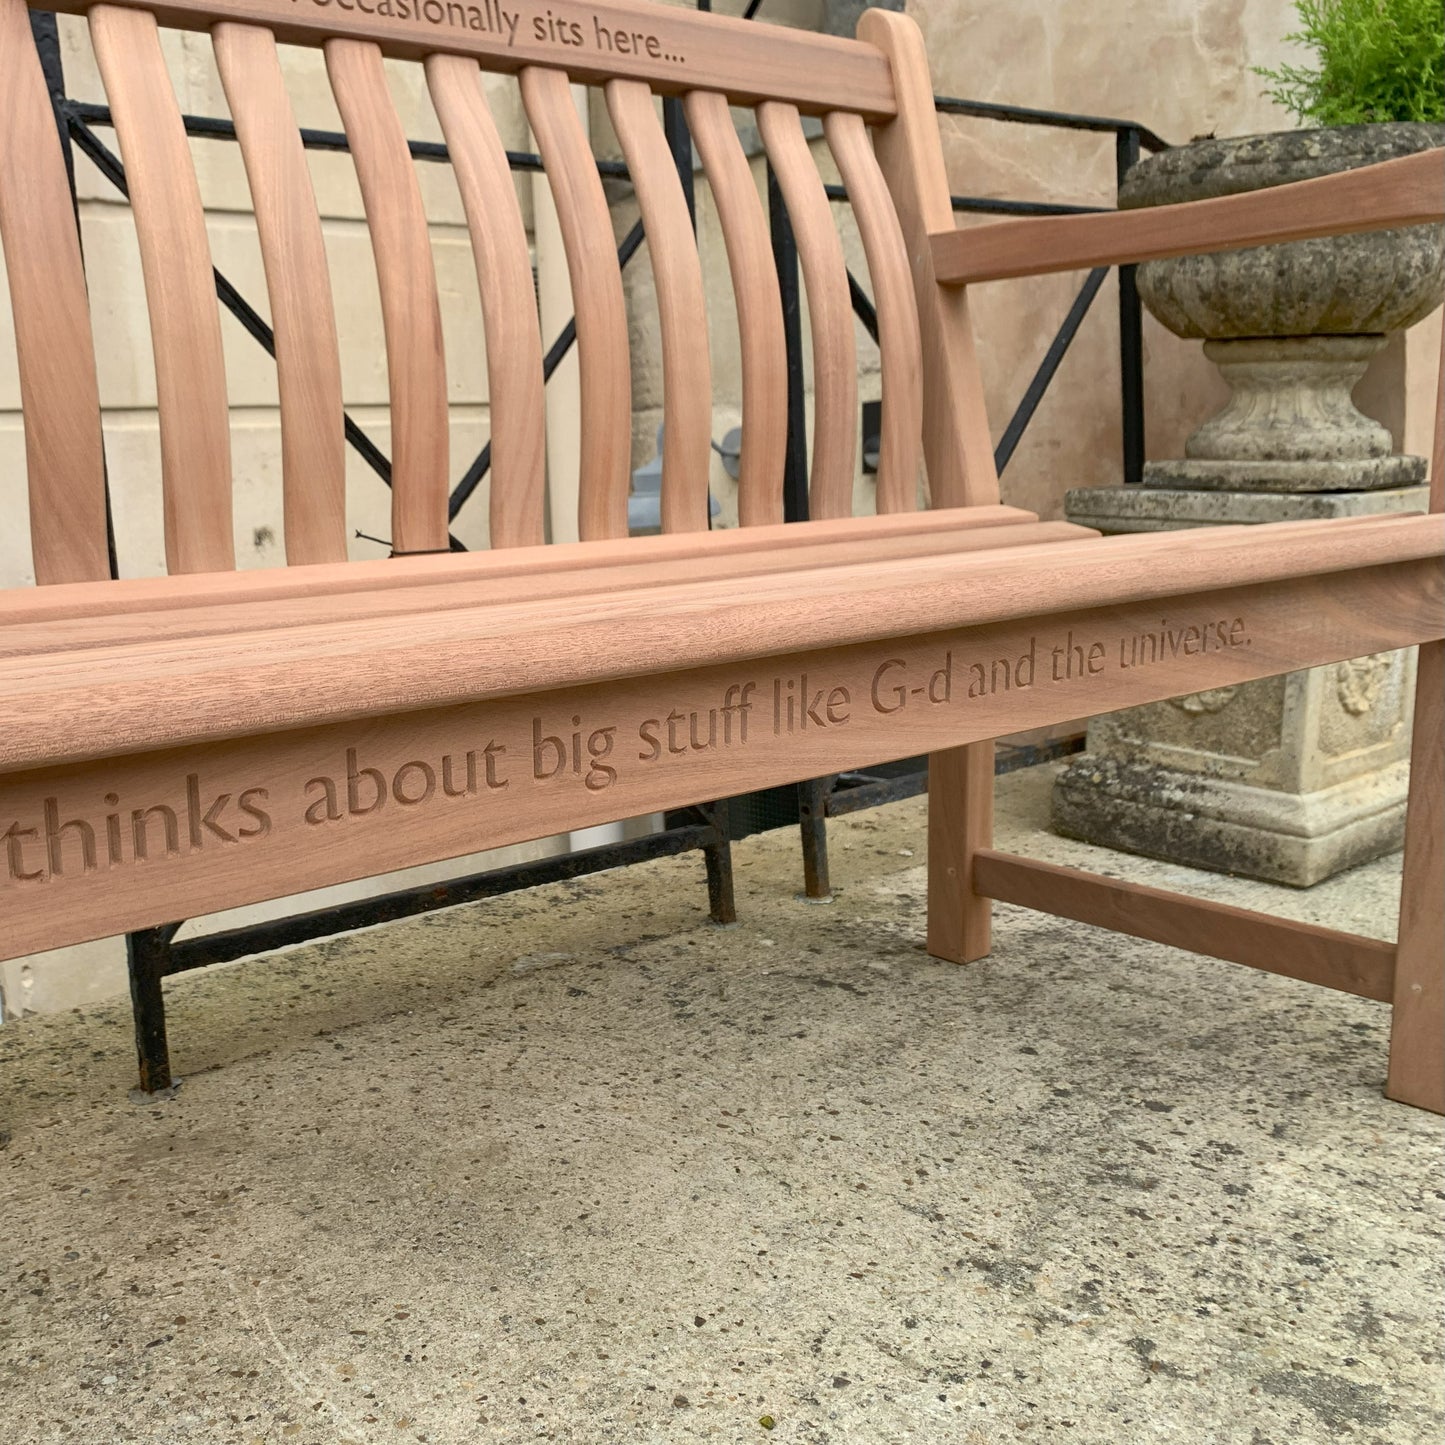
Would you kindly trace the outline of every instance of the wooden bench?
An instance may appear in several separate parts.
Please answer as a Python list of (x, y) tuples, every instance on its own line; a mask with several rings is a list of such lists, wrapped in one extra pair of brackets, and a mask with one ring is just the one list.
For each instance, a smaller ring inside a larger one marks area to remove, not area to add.
[[(922, 37), (906, 17), (870, 10), (853, 42), (639, 3), (411, 0), (339, 8), (319, 0), (44, 1), (87, 16), (123, 155), (145, 279), (159, 398), (167, 577), (111, 581), (94, 349), (71, 195), (24, 0), (0, 0), (0, 224), (18, 341), (36, 586), (0, 595), (0, 956), (10, 957), (595, 823), (930, 751), (928, 949), (965, 962), (988, 952), (991, 898), (1010, 900), (1394, 1003), (1388, 1093), (1445, 1110), (1441, 830), (1445, 516), (1362, 518), (1105, 539), (1000, 505), (964, 283), (1297, 236), (1442, 219), (1440, 153), (1255, 195), (1137, 214), (1006, 222), (955, 231)], [(1400, 942), (1392, 946), (1008, 857), (991, 849), (992, 743), (1002, 733), (1419, 643), (1421, 680)], [(283, 448), (286, 570), (235, 572), (226, 376), (201, 200), (157, 23), (211, 32), (252, 190), (275, 330)], [(393, 560), (346, 562), (340, 367), (321, 228), (275, 42), (321, 47), (354, 157), (379, 272), (393, 423)], [(469, 220), (483, 303), (492, 419), (491, 552), (448, 554), (445, 373), (437, 293), (418, 183), (382, 71), (384, 54), (422, 62)], [(522, 220), (477, 66), (515, 73), (557, 204), (577, 309), (583, 450), (579, 544), (543, 547), (543, 401), (539, 334)], [(631, 433), (627, 320), (606, 200), (568, 89), (569, 79), (601, 85), (640, 201), (659, 298), (665, 390), (663, 536), (626, 538)], [(679, 95), (718, 205), (739, 309), (744, 415), (739, 531), (707, 531), (710, 384), (702, 278), (684, 196), (653, 107), (653, 94)], [(815, 396), (809, 523), (780, 525), (786, 418), (782, 327), (766, 220), (728, 105), (752, 106), (797, 236), (809, 304)], [(818, 115), (855, 211), (878, 303), (884, 398), (877, 517), (851, 517), (857, 422), (855, 346), (842, 248), (799, 119)], [(1442, 461), (1436, 440), (1431, 505), (1441, 511)], [(915, 511), (921, 456), (932, 508)]]

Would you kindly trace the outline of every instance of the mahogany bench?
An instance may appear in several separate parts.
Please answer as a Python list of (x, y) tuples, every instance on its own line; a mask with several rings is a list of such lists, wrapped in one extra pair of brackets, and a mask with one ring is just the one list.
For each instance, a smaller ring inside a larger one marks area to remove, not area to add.
[[(1442, 220), (1445, 198), (1439, 152), (1259, 194), (1143, 212), (954, 227), (923, 40), (905, 16), (869, 10), (851, 41), (624, 0), (331, 6), (324, 0), (44, 0), (45, 7), (86, 13), (124, 159), (144, 276), (158, 392), (167, 577), (111, 580), (93, 338), (74, 211), (25, 0), (0, 0), (0, 224), (18, 347), (35, 586), (0, 592), (0, 956), (15, 956), (600, 822), (930, 752), (928, 949), (963, 963), (989, 951), (990, 899), (1010, 900), (1393, 1003), (1390, 1096), (1445, 1110), (1441, 822), (1445, 516), (1365, 518), (1108, 538), (1001, 506), (968, 313), (968, 283), (1338, 231)], [(1400, 941), (1392, 946), (1010, 857), (991, 849), (992, 741), (1006, 732), (1422, 643)], [(234, 571), (230, 428), (217, 305), (199, 189), (157, 24), (210, 32), (251, 185), (275, 331), (284, 471), (285, 570)], [(276, 42), (321, 47), (359, 177), (381, 288), (392, 417), (394, 559), (346, 562), (340, 365), (322, 232)], [(437, 289), (419, 187), (383, 71), (383, 55), (422, 63), (466, 211), (483, 302), (492, 420), (491, 552), (448, 555), (446, 386)], [(544, 406), (540, 343), (523, 222), (478, 67), (515, 73), (558, 208), (577, 313), (583, 439), (579, 544), (543, 546)], [(663, 536), (626, 537), (631, 430), (627, 319), (608, 209), (568, 81), (601, 86), (640, 201), (660, 308), (665, 398)], [(711, 392), (702, 276), (684, 197), (653, 103), (656, 94), (679, 95), (718, 206), (737, 303), (744, 387), (739, 530), (707, 531)], [(752, 107), (797, 235), (809, 306), (814, 394), (809, 523), (780, 525), (786, 410), (782, 322), (765, 215), (728, 106)], [(799, 117), (818, 115), (856, 215), (878, 308), (883, 384), (878, 516), (851, 516), (857, 423), (855, 342), (842, 249)], [(1140, 635), (1154, 638), (1148, 665), (1126, 665)], [(1438, 425), (1431, 509), (1443, 505)]]

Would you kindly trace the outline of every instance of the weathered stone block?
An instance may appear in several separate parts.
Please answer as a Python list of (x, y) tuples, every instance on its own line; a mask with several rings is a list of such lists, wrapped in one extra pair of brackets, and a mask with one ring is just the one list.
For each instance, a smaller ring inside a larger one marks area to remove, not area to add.
[[(1087, 727), (1087, 750), (1059, 774), (1053, 797), (1053, 826), (1066, 836), (1201, 867), (1305, 887), (1401, 845), (1408, 774), (1413, 652), (1394, 652), (1209, 691), (1094, 718)], [(1113, 533), (1395, 511), (1424, 511), (1424, 487), (1383, 492), (1269, 495), (1128, 488), (1070, 492), (1068, 517)]]

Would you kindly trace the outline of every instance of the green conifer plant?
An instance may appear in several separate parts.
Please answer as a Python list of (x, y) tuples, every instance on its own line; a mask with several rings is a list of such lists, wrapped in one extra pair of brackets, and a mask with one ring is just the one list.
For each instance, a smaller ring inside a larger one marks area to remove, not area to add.
[(1291, 111), (1300, 122), (1320, 127), (1394, 121), (1445, 122), (1445, 4), (1440, 0), (1294, 0), (1301, 28), (1285, 39), (1314, 50), (1319, 62), (1317, 68), (1284, 64), (1276, 70), (1256, 69), (1273, 86), (1265, 93)]

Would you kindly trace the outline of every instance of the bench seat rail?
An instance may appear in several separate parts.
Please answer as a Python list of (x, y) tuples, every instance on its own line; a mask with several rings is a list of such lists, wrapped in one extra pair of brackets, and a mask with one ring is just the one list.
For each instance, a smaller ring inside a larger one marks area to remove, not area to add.
[[(72, 629), (51, 622), (0, 663), (0, 767), (6, 770), (7, 859), (0, 861), (1, 953), (82, 940), (490, 846), (927, 751), (952, 755), (1011, 731), (1442, 637), (1445, 632), (1445, 517), (1389, 517), (1234, 528), (1180, 538), (1167, 534), (870, 559), (866, 537), (825, 565), (729, 577), (687, 581), (662, 566), (606, 591), (605, 569), (580, 587), (539, 585), (524, 602), (480, 585), (449, 607), (376, 612), (363, 628), (336, 618), (325, 595), (228, 603), (229, 628), (184, 609), (125, 614), (117, 637), (85, 617)], [(404, 605), (413, 588), (390, 588), (382, 609)], [(366, 616), (368, 594), (348, 593), (347, 607)]]

